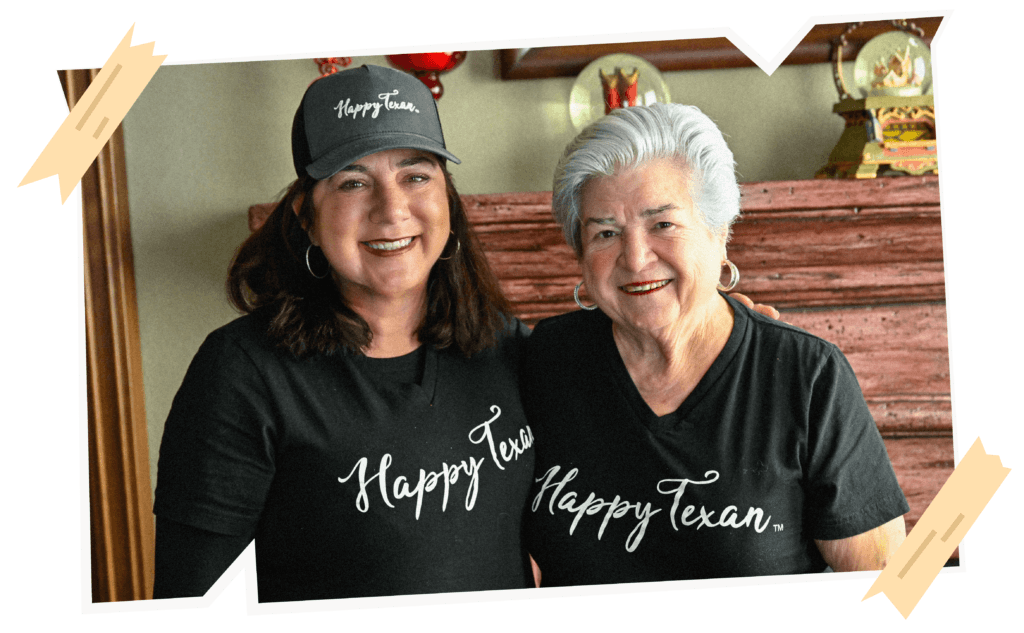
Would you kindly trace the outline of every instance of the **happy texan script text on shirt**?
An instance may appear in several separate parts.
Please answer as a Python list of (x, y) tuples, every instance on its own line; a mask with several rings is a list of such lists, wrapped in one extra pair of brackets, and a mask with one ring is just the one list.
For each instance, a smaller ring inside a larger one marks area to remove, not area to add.
[[(611, 520), (621, 518), (632, 512), (638, 522), (626, 538), (625, 549), (632, 553), (643, 539), (651, 518), (663, 509), (653, 509), (651, 503), (629, 502), (616, 495), (609, 502), (592, 492), (584, 499), (579, 500), (576, 491), (564, 491), (567, 484), (578, 476), (579, 470), (575, 467), (565, 473), (560, 480), (555, 480), (561, 468), (555, 464), (536, 480), (541, 486), (532, 503), (531, 510), (536, 513), (546, 492), (551, 491), (547, 505), (549, 514), (554, 515), (556, 509), (575, 514), (568, 531), (572, 535), (583, 517), (605, 512), (597, 532), (597, 540), (601, 539)], [(757, 533), (762, 533), (769, 525), (771, 514), (765, 519), (763, 508), (751, 506), (742, 520), (738, 520), (738, 508), (734, 505), (727, 506), (716, 519), (714, 510), (709, 511), (702, 505), (698, 508), (691, 504), (679, 511), (681, 499), (688, 485), (702, 486), (713, 483), (719, 479), (719, 472), (710, 470), (704, 473), (705, 480), (677, 479), (662, 479), (657, 484), (657, 491), (662, 494), (674, 496), (669, 516), (672, 529), (679, 532), (679, 524), (697, 529), (721, 527), (742, 528), (752, 527)]]
[[(481, 467), (486, 461), (486, 457), (477, 458), (470, 456), (453, 465), (442, 461), (440, 469), (429, 472), (420, 467), (418, 477), (414, 485), (410, 486), (410, 479), (403, 475), (396, 476), (390, 487), (390, 497), (395, 499), (416, 498), (415, 517), (419, 519), (425, 493), (434, 491), (439, 483), (443, 483), (442, 512), (446, 509), (451, 488), (464, 476), (469, 478), (465, 501), (465, 510), (472, 510), (476, 501)], [(501, 408), (494, 404), (490, 408), (493, 417), (475, 427), (468, 434), (468, 439), (474, 444), (487, 443), (492, 461), (501, 470), (505, 469), (504, 464), (518, 459), (521, 454), (533, 445), (533, 433), (528, 425), (519, 430), (518, 438), (511, 437), (496, 443), (492, 433), (492, 425), (501, 417)], [(368, 488), (376, 479), (381, 499), (390, 509), (395, 507), (389, 497), (388, 472), (393, 460), (391, 453), (381, 455), (377, 472), (367, 477), (368, 458), (361, 457), (346, 477), (338, 477), (338, 481), (343, 484), (358, 476), (359, 491), (356, 497), (356, 508), (363, 513), (368, 512), (370, 501)]]

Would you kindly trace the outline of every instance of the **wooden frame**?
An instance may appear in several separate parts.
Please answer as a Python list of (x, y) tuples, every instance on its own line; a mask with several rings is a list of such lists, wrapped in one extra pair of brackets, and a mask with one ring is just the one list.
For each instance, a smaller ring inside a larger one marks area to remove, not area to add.
[[(139, 331), (122, 128), (119, 126), (81, 181), (85, 267), (85, 295), (92, 600), (98, 602), (147, 599), (152, 597), (154, 548), (154, 532)], [(69, 105), (72, 109), (100, 70), (61, 70), (59, 74)]]
[[(627, 53), (642, 57), (663, 72), (670, 71), (751, 67), (756, 65), (725, 37), (696, 39), (547, 47), (502, 50), (498, 52), (501, 79), (531, 79), (576, 76), (593, 60), (605, 55), (616, 53)], [(833, 53), (833, 42), (837, 41), (850, 23), (815, 25), (781, 64), (803, 64), (831, 62)], [(847, 38), (847, 45), (843, 50), (844, 59), (853, 60), (864, 44), (874, 36), (893, 29), (890, 21), (867, 21)], [(909, 20), (924, 30), (926, 43), (930, 44), (943, 17), (926, 17)]]

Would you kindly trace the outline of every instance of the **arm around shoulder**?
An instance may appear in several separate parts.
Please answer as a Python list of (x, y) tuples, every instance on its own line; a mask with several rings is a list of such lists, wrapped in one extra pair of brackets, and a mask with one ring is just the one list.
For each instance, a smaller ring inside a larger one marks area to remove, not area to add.
[(729, 296), (748, 308), (777, 321), (781, 318), (780, 312), (772, 306), (761, 304), (755, 304), (750, 298), (743, 294), (739, 293), (729, 293)]

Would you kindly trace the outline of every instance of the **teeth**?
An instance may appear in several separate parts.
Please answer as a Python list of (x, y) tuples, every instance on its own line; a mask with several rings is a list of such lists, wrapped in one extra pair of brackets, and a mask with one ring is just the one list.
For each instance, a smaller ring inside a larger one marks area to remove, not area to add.
[(366, 245), (372, 249), (377, 250), (383, 250), (388, 251), (400, 249), (410, 244), (413, 238), (409, 237), (401, 240), (393, 241), (366, 242)]
[(630, 293), (645, 292), (662, 287), (668, 284), (670, 280), (665, 280), (647, 284), (634, 286), (630, 285), (623, 286), (624, 290)]

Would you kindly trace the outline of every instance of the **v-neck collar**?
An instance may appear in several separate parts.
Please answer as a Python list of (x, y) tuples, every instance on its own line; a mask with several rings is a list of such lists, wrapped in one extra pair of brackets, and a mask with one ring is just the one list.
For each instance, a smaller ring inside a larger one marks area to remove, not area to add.
[(676, 410), (663, 416), (657, 416), (641, 395), (617, 349), (612, 332), (612, 321), (605, 316), (604, 323), (599, 333), (600, 345), (603, 350), (605, 365), (613, 383), (617, 385), (622, 395), (636, 414), (636, 419), (653, 433), (670, 431), (686, 421), (687, 417), (707, 394), (722, 375), (736, 354), (748, 326), (748, 317), (743, 306), (731, 298), (722, 294), (733, 308), (734, 316), (733, 327), (726, 344), (721, 352), (698, 383)]
[(433, 407), (436, 390), (437, 379), (439, 372), (439, 355), (434, 346), (427, 344), (426, 355), (422, 380), (420, 384), (424, 396), (429, 404)]
[[(377, 372), (381, 366), (395, 360), (388, 358), (370, 358), (363, 355), (356, 355), (346, 352), (350, 359), (352, 369), (363, 374), (364, 378), (377, 389), (381, 389), (380, 396), (386, 398), (410, 398), (421, 401), (423, 405), (433, 406), (437, 391), (437, 385), (439, 373), (440, 355), (433, 345), (425, 345), (407, 356), (422, 353), (423, 370), (419, 382), (409, 382), (395, 381), (385, 378), (375, 378), (373, 374)], [(402, 362), (406, 359), (399, 357)]]

